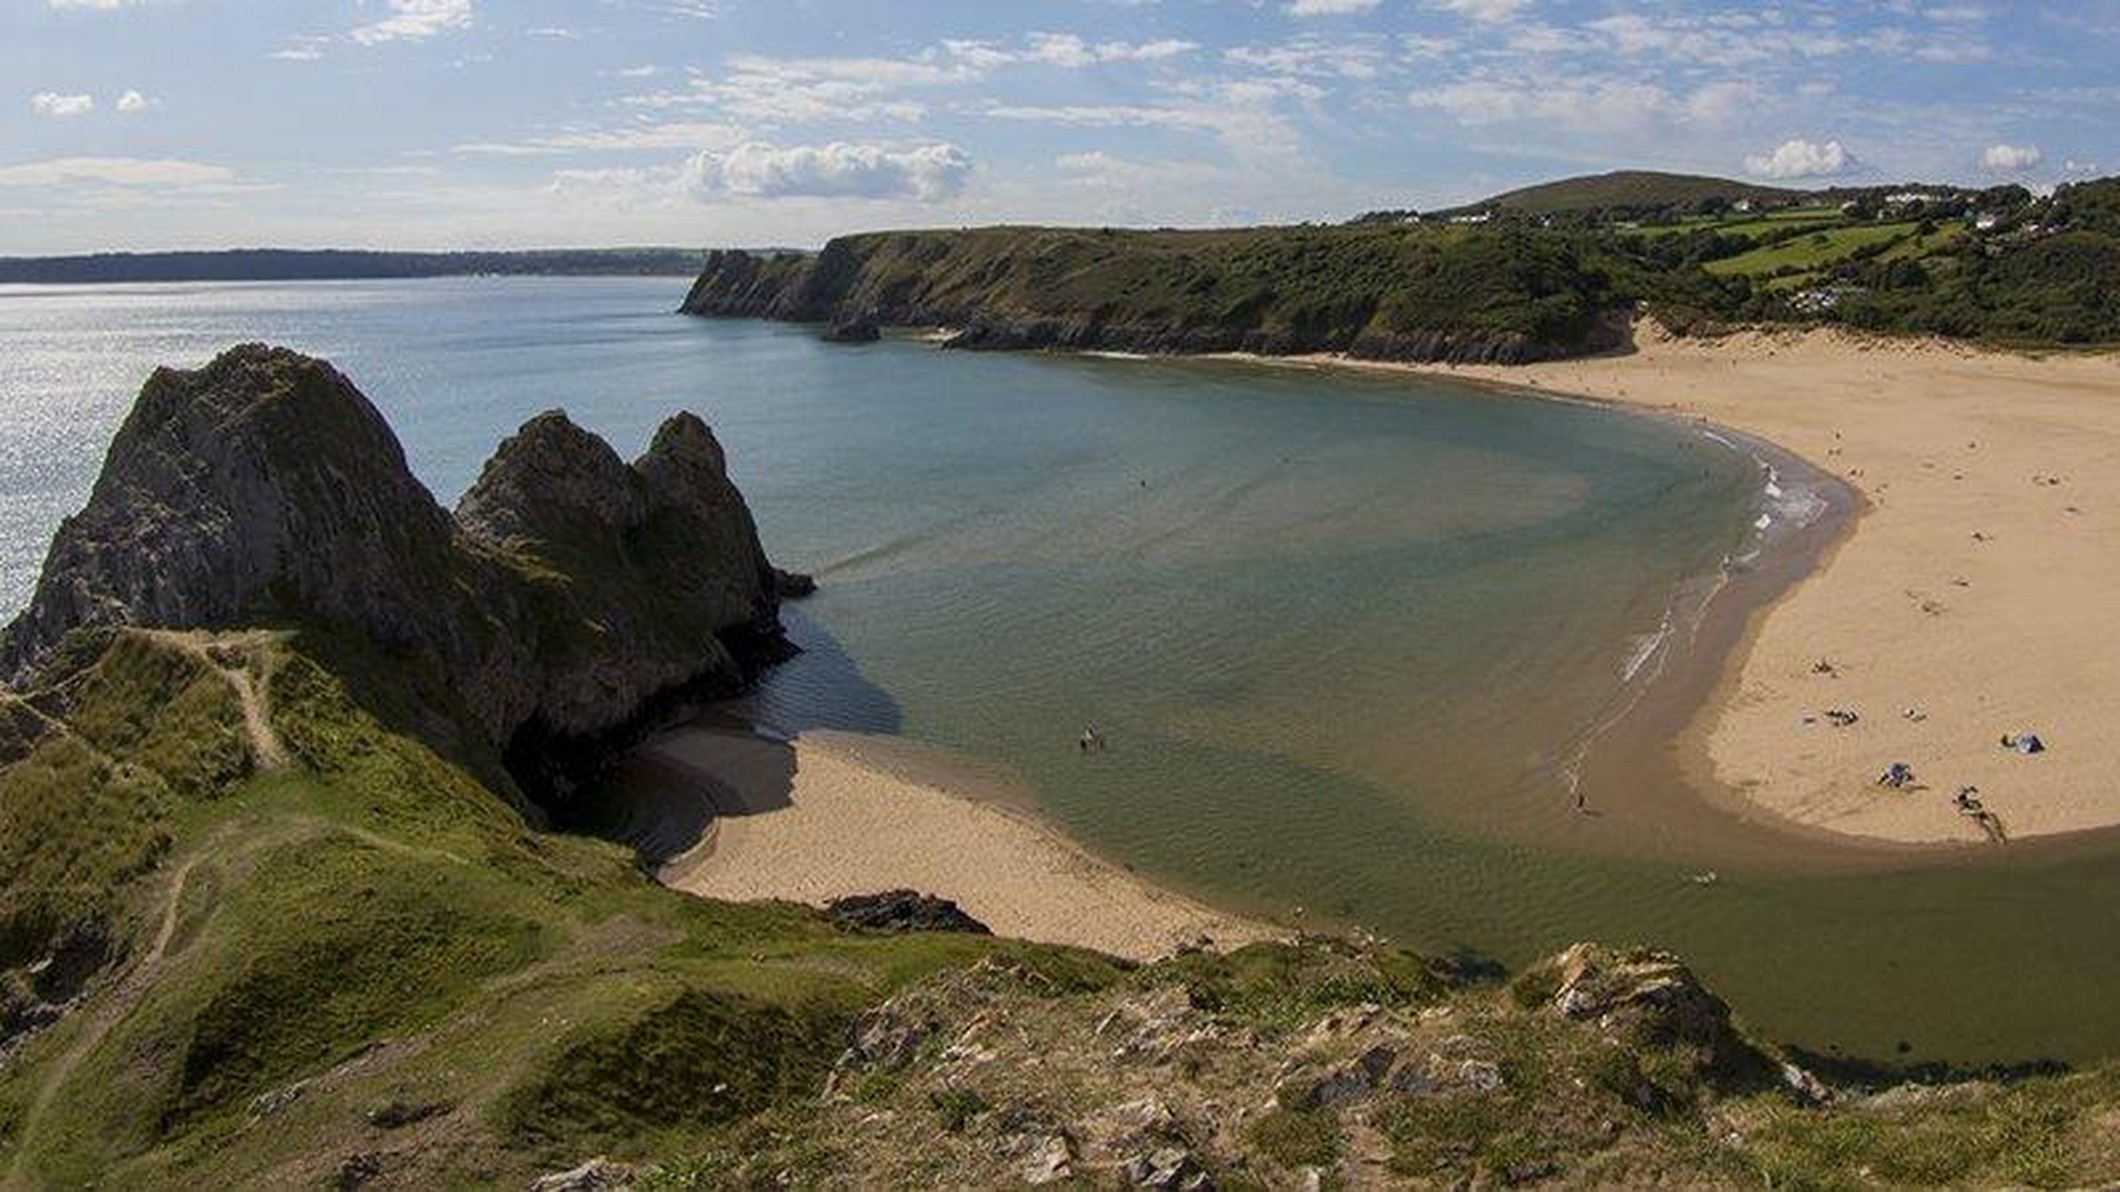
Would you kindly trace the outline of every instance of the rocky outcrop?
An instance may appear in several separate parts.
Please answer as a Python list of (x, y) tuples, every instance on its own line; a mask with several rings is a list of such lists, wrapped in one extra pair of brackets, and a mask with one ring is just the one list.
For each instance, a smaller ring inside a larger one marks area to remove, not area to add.
[(817, 589), (817, 582), (814, 577), (808, 574), (791, 572), (775, 568), (773, 574), (775, 592), (781, 600), (798, 600), (814, 594)]
[(1688, 1056), (1698, 1073), (1727, 1088), (1768, 1081), (1774, 1072), (1773, 1064), (1734, 1027), (1727, 1003), (1706, 988), (1677, 956), (1652, 949), (1620, 949), (1582, 942), (1520, 976), (1517, 988), (1567, 1019), (1591, 1023), (1611, 1037), (1628, 1044)]
[(536, 645), (532, 664), (515, 676), (513, 705), (496, 709), (496, 725), (527, 726), (534, 740), (590, 738), (622, 725), (660, 694), (690, 687), (736, 688), (777, 634), (775, 582), (746, 505), (726, 476), (723, 451), (706, 426), (690, 413), (666, 421), (639, 462), (628, 465), (606, 444), (555, 411), (536, 416), (502, 445), (460, 503), (454, 520), (467, 544), (520, 578), (525, 593), (514, 600)]
[(238, 624), (269, 600), (331, 620), (353, 622), (387, 645), (452, 653), (434, 613), (443, 573), (457, 562), (450, 518), (412, 477), (398, 443), (381, 416), (343, 376), (321, 362), (255, 346), (231, 350), (200, 371), (157, 370), (115, 437), (86, 508), (61, 524), (30, 605), (0, 640), (0, 671), (18, 680), (73, 628), (114, 623), (180, 627)]
[(830, 902), (826, 909), (830, 918), (844, 928), (877, 933), (936, 932), (991, 934), (988, 927), (964, 911), (953, 901), (908, 890), (895, 890), (877, 894), (847, 897)]
[(830, 343), (857, 344), (877, 342), (881, 337), (880, 324), (870, 315), (863, 313), (840, 318), (829, 325), (822, 335), (823, 340)]
[[(116, 436), (87, 506), (58, 531), (30, 606), (0, 637), (0, 674), (22, 683), (74, 629), (120, 624), (183, 629), (290, 623), (339, 626), (390, 652), (431, 662), (486, 737), (516, 760), (561, 757), (570, 743), (606, 739), (676, 692), (729, 692), (780, 650), (777, 580), (711, 431), (690, 413), (670, 418), (634, 464), (556, 411), (537, 416), (503, 444), (453, 516), (410, 474), (400, 445), (377, 409), (331, 365), (287, 350), (246, 344), (194, 371), (158, 370)], [(536, 786), (550, 786), (564, 767), (538, 762)]]

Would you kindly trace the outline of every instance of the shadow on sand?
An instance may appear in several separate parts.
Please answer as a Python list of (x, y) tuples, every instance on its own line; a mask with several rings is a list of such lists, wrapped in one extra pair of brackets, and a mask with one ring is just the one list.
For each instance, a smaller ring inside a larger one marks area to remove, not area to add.
[[(754, 690), (737, 699), (691, 708), (612, 763), (595, 786), (579, 792), (560, 828), (631, 846), (643, 867), (652, 870), (701, 846), (719, 817), (756, 815), (789, 807), (796, 765), (793, 737), (819, 729), (891, 735), (902, 723), (902, 712), (890, 695), (863, 675), (857, 663), (823, 627), (796, 607), (782, 610), (788, 636), (803, 652), (765, 673)], [(712, 772), (683, 755), (704, 749), (717, 752)]]

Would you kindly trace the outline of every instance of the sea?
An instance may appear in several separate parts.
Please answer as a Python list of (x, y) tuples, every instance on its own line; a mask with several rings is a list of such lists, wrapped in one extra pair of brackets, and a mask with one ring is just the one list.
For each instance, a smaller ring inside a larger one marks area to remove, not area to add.
[[(1778, 594), (1835, 530), (1831, 482), (1731, 432), (1675, 419), (1417, 378), (1240, 363), (942, 351), (914, 337), (832, 346), (807, 327), (677, 316), (681, 279), (460, 279), (418, 281), (0, 288), (0, 612), (24, 605), (55, 527), (85, 500), (111, 436), (152, 368), (196, 365), (235, 342), (271, 341), (330, 358), (378, 404), (436, 497), (453, 504), (498, 441), (532, 414), (558, 406), (630, 456), (671, 411), (694, 410), (715, 428), (776, 564), (816, 575), (821, 591), (787, 612), (803, 655), (772, 673), (740, 711), (772, 733), (827, 729), (877, 734), (991, 775), (1097, 854), (1230, 909), (1320, 928), (1359, 928), (1472, 966), (1520, 964), (1585, 938), (1680, 951), (1757, 1031), (1814, 1057), (1906, 1067), (2081, 1059), (2120, 1052), (2120, 845), (2109, 835), (1996, 849), (1888, 849), (1790, 829), (1748, 814), (1679, 761), (1676, 741), (1741, 638), (1745, 612)], [(1091, 725), (1110, 748), (1085, 757), (1075, 741)]]

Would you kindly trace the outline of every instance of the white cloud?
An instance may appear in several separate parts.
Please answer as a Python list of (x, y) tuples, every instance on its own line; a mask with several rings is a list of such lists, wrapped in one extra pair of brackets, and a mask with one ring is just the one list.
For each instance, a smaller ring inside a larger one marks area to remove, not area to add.
[(1435, 0), (1433, 7), (1459, 14), (1481, 23), (1499, 23), (1514, 19), (1517, 15), (1530, 7), (1532, 0)]
[(270, 54), (269, 58), (285, 61), (313, 61), (323, 58), (325, 49), (331, 43), (331, 37), (307, 35), (293, 37), (288, 45)]
[(91, 94), (64, 94), (47, 91), (34, 94), (30, 100), (32, 111), (39, 116), (60, 118), (84, 115), (92, 112), (96, 106), (94, 98)]
[(1198, 51), (1199, 43), (1177, 39), (1163, 39), (1136, 43), (1120, 41), (1093, 42), (1073, 33), (1031, 32), (1018, 50), (991, 41), (956, 39), (944, 41), (937, 51), (930, 51), (917, 61), (931, 63), (938, 54), (953, 60), (958, 70), (981, 75), (1000, 67), (1019, 64), (1033, 64), (1075, 69), (1103, 63), (1164, 61)]
[(1359, 37), (1349, 40), (1326, 39), (1310, 32), (1279, 45), (1231, 47), (1222, 53), (1224, 62), (1286, 75), (1331, 76), (1354, 79), (1374, 79), (1381, 73), (1387, 62), (1387, 43), (1381, 37)]
[(351, 34), (352, 39), (364, 45), (399, 40), (423, 40), (443, 33), (468, 27), (472, 24), (475, 14), (473, 0), (388, 0), (391, 15), (383, 20), (354, 29)]
[(1380, 0), (1290, 0), (1283, 10), (1290, 15), (1299, 17), (1360, 14), (1374, 10), (1379, 6)]
[(1309, 165), (1301, 133), (1277, 107), (1282, 99), (1316, 100), (1320, 92), (1306, 83), (1286, 78), (1172, 85), (1167, 89), (1185, 101), (1165, 104), (1066, 104), (1050, 105), (998, 104), (984, 109), (981, 114), (989, 118), (1073, 127), (1119, 128), (1152, 127), (1215, 136), (1231, 157), (1262, 168), (1297, 169)]
[(648, 110), (710, 109), (726, 117), (761, 126), (830, 122), (917, 121), (926, 116), (926, 105), (907, 97), (907, 92), (969, 83), (984, 77), (989, 67), (979, 60), (982, 43), (949, 43), (945, 49), (916, 59), (864, 57), (784, 58), (759, 55), (731, 56), (720, 78), (694, 71), (681, 88), (626, 97), (625, 105)]
[(821, 146), (778, 147), (751, 141), (724, 152), (704, 151), (688, 161), (682, 184), (694, 196), (704, 200), (719, 198), (845, 197), (871, 199), (913, 199), (931, 203), (961, 194), (972, 169), (971, 159), (958, 146), (937, 143), (896, 150), (882, 145), (836, 142)]
[(688, 150), (727, 148), (743, 142), (742, 130), (725, 123), (674, 121), (631, 125), (602, 129), (576, 129), (520, 141), (502, 142), (473, 142), (456, 145), (451, 150), (457, 154), (495, 156), (529, 156), (592, 152), (624, 152), (679, 149)]
[(158, 105), (158, 101), (151, 99), (138, 90), (128, 89), (121, 94), (115, 105), (116, 111), (122, 114), (138, 114)]
[(1747, 156), (1743, 164), (1747, 172), (1760, 177), (1775, 179), (1797, 179), (1837, 176), (1855, 168), (1861, 163), (1836, 140), (1828, 140), (1822, 144), (1800, 139), (1790, 139), (1780, 145), (1769, 154)]
[(1466, 126), (1524, 123), (1574, 132), (1640, 136), (1661, 128), (1694, 126), (1714, 128), (1726, 125), (1758, 97), (1752, 84), (1733, 81), (1710, 82), (1689, 92), (1673, 92), (1656, 83), (1618, 76), (1597, 77), (1572, 74), (1542, 77), (1498, 71), (1414, 92), (1408, 99), (1414, 106), (1441, 110)]
[(743, 53), (727, 57), (719, 73), (691, 70), (683, 84), (624, 98), (624, 105), (645, 110), (703, 109), (760, 129), (833, 123), (922, 122), (931, 114), (924, 93), (987, 82), (1004, 69), (1031, 66), (1079, 69), (1102, 64), (1161, 64), (1198, 52), (1199, 43), (1172, 38), (1138, 42), (1112, 41), (1094, 42), (1073, 33), (1033, 32), (1014, 44), (972, 39), (948, 39), (903, 57), (783, 57)]
[(1090, 43), (1078, 35), (1042, 32), (1030, 34), (1027, 48), (1020, 52), (1003, 50), (986, 43), (957, 43), (951, 47), (977, 59), (986, 67), (1014, 62), (1031, 62), (1068, 68), (1078, 68), (1106, 62), (1142, 61), (1160, 61), (1191, 53), (1199, 48), (1197, 43), (1174, 39), (1137, 43), (1118, 42)]
[(86, 183), (128, 187), (182, 187), (232, 183), (236, 175), (226, 167), (173, 159), (106, 158), (78, 157), (33, 162), (0, 168), (0, 186), (59, 186)]
[(2014, 145), (1999, 143), (1986, 147), (1981, 157), (1982, 168), (1992, 173), (2012, 173), (2024, 171), (2040, 164), (2043, 159), (2043, 154), (2036, 144)]

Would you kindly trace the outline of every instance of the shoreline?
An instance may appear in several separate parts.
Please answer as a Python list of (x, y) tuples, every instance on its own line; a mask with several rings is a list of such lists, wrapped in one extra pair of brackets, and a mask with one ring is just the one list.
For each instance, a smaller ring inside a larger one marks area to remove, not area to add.
[(819, 906), (838, 898), (904, 888), (950, 899), (1000, 936), (1076, 946), (1139, 961), (1153, 960), (1190, 945), (1228, 950), (1251, 942), (1292, 937), (1289, 929), (1218, 910), (1089, 852), (1065, 833), (1015, 808), (1024, 804), (1001, 791), (973, 793), (995, 783), (890, 740), (834, 731), (806, 733), (785, 741), (708, 720), (664, 732), (634, 753), (639, 779), (685, 787), (712, 800), (714, 815), (696, 844), (661, 864), (656, 879), (682, 892), (733, 901), (779, 899)]
[[(1711, 838), (1725, 842), (1717, 863), (1826, 871), (1910, 864), (2031, 862), (2104, 841), (2120, 818), (2120, 793), (2102, 785), (2120, 737), (2097, 728), (2120, 709), (2120, 666), (2096, 669), (2106, 625), (2099, 598), (2120, 579), (2120, 544), (2095, 513), (2120, 507), (2120, 484), (2095, 470), (2101, 453), (2120, 454), (2119, 358), (2071, 356), (2059, 364), (1935, 344), (1863, 341), (1832, 331), (1745, 333), (1715, 341), (1675, 341), (1650, 324), (1631, 354), (1517, 367), (1411, 365), (1327, 357), (1151, 357), (1446, 379), (1520, 397), (1588, 404), (1684, 423), (1755, 459), (1772, 479), (1809, 485), (1827, 506), (1812, 522), (1745, 545), (1651, 656), (1642, 690), (1588, 738), (1580, 776), (1596, 801), (1652, 826), (1651, 847), (1698, 854)], [(1225, 947), (1291, 932), (1227, 913), (1098, 858), (1026, 809), (1036, 802), (959, 768), (881, 763), (910, 744), (829, 732), (772, 742), (721, 721), (682, 730), (649, 748), (713, 746), (677, 763), (691, 790), (718, 801), (698, 844), (662, 868), (665, 885), (707, 897), (812, 902), (902, 886), (953, 899), (996, 932), (1148, 960), (1206, 936)], [(1978, 787), (2021, 846), (1998, 850), (1949, 800), (1959, 781)], [(2039, 565), (1991, 547), (2035, 548), (2064, 516), (2099, 536)], [(1971, 592), (2001, 589), (1992, 605), (1956, 598), (1939, 612), (1922, 603), (1944, 580), (1925, 571), (1964, 567)], [(1619, 840), (1570, 815), (1576, 846), (1641, 855), (1642, 839)], [(2030, 758), (2000, 750), (1993, 733), (2038, 730), (2054, 751)], [(1887, 792), (1871, 778), (1894, 759), (1914, 764), (1923, 789)], [(2048, 679), (2057, 658), (2082, 660), (2095, 671), (2073, 687)], [(2020, 473), (2058, 449), (2061, 484), (2033, 483)], [(1846, 729), (1827, 725), (1823, 710), (1846, 706), (1862, 716)], [(2029, 437), (2013, 420), (2029, 405), (2047, 415)], [(1956, 515), (1997, 529), (1991, 538), (1968, 539)], [(2012, 629), (2027, 618), (2047, 627), (2027, 644)], [(2056, 563), (2069, 576), (2057, 593), (2039, 582)], [(2010, 700), (1964, 697), (2001, 682)], [(1962, 435), (1986, 454), (1950, 455)], [(2011, 568), (2031, 568), (2035, 583), (2009, 583)]]
[[(1640, 328), (1633, 353), (1520, 366), (1403, 364), (1329, 356), (1263, 357), (1227, 353), (1205, 359), (1449, 379), (1523, 395), (1675, 417), (1763, 442), (1846, 486), (1858, 499), (1838, 540), (1816, 551), (1816, 566), (1751, 610), (1714, 669), (1720, 675), (1669, 746), (1673, 766), (1714, 806), (1781, 827), (1882, 848), (1986, 843), (1986, 832), (1951, 805), (1957, 788), (1973, 785), (2013, 839), (2076, 837), (2120, 824), (2120, 792), (2102, 779), (2120, 759), (2120, 666), (2100, 661), (2120, 617), (2099, 614), (2120, 574), (2111, 510), (2120, 504), (2120, 484), (2101, 473), (2120, 452), (2120, 358), (2099, 354), (2035, 359), (1934, 341), (1871, 340), (1833, 329), (1740, 332), (1710, 340), (1676, 339), (1651, 323)], [(1876, 773), (1895, 760), (1915, 767), (1915, 789), (1895, 792), (1874, 784)], [(2001, 734), (2035, 731), (2050, 751), (2027, 757), (2001, 748)], [(1843, 706), (1862, 718), (1844, 729), (1827, 725), (1822, 713)], [(2055, 551), (2057, 532), (2091, 541)]]

